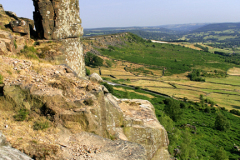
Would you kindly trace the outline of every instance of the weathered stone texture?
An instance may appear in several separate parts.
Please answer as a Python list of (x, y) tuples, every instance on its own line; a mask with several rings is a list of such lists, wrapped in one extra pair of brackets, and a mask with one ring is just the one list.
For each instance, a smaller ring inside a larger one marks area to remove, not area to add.
[(10, 25), (14, 33), (15, 32), (25, 34), (26, 34), (30, 35), (30, 31), (28, 22), (27, 22), (23, 20), (18, 20), (16, 21), (12, 21), (11, 20)]
[(91, 81), (98, 82), (99, 83), (103, 82), (103, 79), (96, 73), (94, 73), (90, 75), (89, 78)]
[[(166, 160), (171, 159), (167, 149), (169, 143), (167, 133), (163, 126), (158, 121), (154, 113), (154, 109), (150, 102), (143, 100), (136, 100), (118, 99), (110, 94), (104, 94), (100, 86), (92, 86), (92, 93), (94, 90), (94, 94), (87, 93), (88, 97), (83, 100), (92, 99), (92, 104), (85, 104), (78, 101), (70, 102), (66, 102), (62, 93), (56, 91), (50, 96), (43, 92), (36, 90), (28, 91), (28, 87), (20, 86), (4, 86), (4, 94), (7, 101), (12, 102), (13, 108), (27, 108), (23, 101), (27, 99), (29, 107), (42, 108), (41, 110), (44, 115), (50, 114), (53, 117), (49, 119), (56, 122), (73, 123), (82, 130), (93, 133), (105, 138), (114, 138), (139, 144), (143, 146), (145, 150), (140, 151), (141, 155), (146, 155), (146, 159), (150, 159), (154, 158), (160, 160)], [(69, 108), (73, 108), (71, 112)], [(30, 91), (31, 96), (28, 96)], [(76, 86), (77, 89), (80, 86)]]
[(76, 38), (82, 35), (83, 33), (83, 29), (81, 26), (81, 20), (79, 16), (79, 1), (77, 0), (60, 0), (62, 1), (56, 0), (33, 0), (35, 8), (34, 17), (36, 29), (39, 34), (41, 38), (49, 39), (53, 39), (58, 40), (56, 39)]
[(27, 43), (27, 39), (21, 36), (16, 35), (12, 35), (10, 32), (6, 31), (0, 30), (0, 55), (13, 55), (18, 52), (22, 49), (23, 49), (25, 44)]
[(71, 69), (75, 71), (77, 75), (81, 77), (85, 77), (85, 64), (84, 60), (83, 49), (82, 45), (80, 41), (80, 38), (69, 38), (67, 39), (63, 39), (62, 41), (62, 45), (63, 51), (65, 58), (65, 64), (67, 64)]
[(62, 64), (66, 64), (75, 71), (78, 76), (83, 77), (85, 76), (85, 65), (84, 61), (82, 45), (79, 38), (83, 33), (83, 29), (81, 26), (81, 20), (79, 16), (79, 0), (33, 0), (35, 8), (34, 17), (35, 24), (37, 33), (39, 37), (49, 40), (53, 39), (55, 40), (59, 40), (63, 43), (61, 49), (64, 55), (58, 57), (58, 61), (62, 63)]
[[(23, 60), (18, 60), (10, 58), (2, 58), (2, 63), (8, 65), (16, 70), (25, 71), (26, 77), (22, 75), (15, 77), (8, 76), (4, 80), (4, 85), (2, 91), (2, 100), (0, 107), (7, 106), (8, 109), (18, 111), (21, 107), (31, 111), (36, 115), (46, 116), (55, 126), (64, 126), (74, 133), (79, 133), (83, 131), (93, 133), (108, 139), (116, 140), (130, 141), (131, 143), (125, 143), (129, 146), (127, 147), (113, 143), (117, 148), (112, 148), (113, 153), (122, 153), (116, 151), (120, 148), (127, 149), (123, 153), (128, 153), (134, 157), (141, 155), (142, 159), (150, 159), (154, 158), (160, 160), (168, 160), (170, 156), (167, 150), (168, 144), (168, 137), (166, 131), (156, 118), (153, 105), (149, 101), (143, 100), (139, 100), (119, 99), (113, 96), (106, 90), (104, 86), (92, 81), (77, 77), (72, 73), (67, 72), (66, 66), (46, 65), (45, 63), (40, 65), (41, 69), (40, 75), (33, 68), (37, 67), (33, 63)], [(65, 147), (70, 145), (63, 143), (63, 141), (58, 142)], [(86, 145), (91, 146), (91, 138)], [(16, 148), (22, 150), (22, 146), (16, 146)], [(5, 133), (6, 137), (11, 135)], [(29, 77), (32, 81), (27, 81)], [(67, 151), (71, 148), (67, 147)], [(121, 160), (121, 158), (115, 158), (117, 159)], [(56, 137), (55, 139), (60, 139)], [(139, 150), (139, 152), (134, 151)], [(31, 153), (23, 151), (26, 153)]]
[(137, 143), (142, 145), (147, 151), (147, 155), (148, 159), (153, 159), (151, 158), (155, 157), (160, 160), (160, 159), (164, 159), (165, 160), (170, 159), (169, 153), (168, 153), (167, 149), (169, 142), (167, 133), (163, 126), (160, 124), (155, 115), (155, 110), (153, 106), (150, 102), (146, 100), (134, 99), (131, 100), (127, 99), (120, 99), (122, 100), (117, 100), (119, 104), (120, 107), (124, 113), (124, 119), (125, 117), (123, 132), (129, 141)]
[(0, 18), (1, 16), (0, 21), (0, 26), (3, 28), (5, 28), (5, 25), (10, 24), (8, 23), (12, 20), (11, 19), (6, 13), (4, 10), (3, 6), (0, 4)]
[[(145, 149), (141, 145), (121, 140), (112, 141), (90, 133), (84, 132), (82, 132), (74, 135), (65, 135), (60, 137), (59, 139), (61, 144), (63, 144), (67, 146), (71, 146), (71, 144), (78, 144), (73, 147), (79, 147), (84, 148), (75, 153), (74, 150), (68, 149), (71, 147), (65, 148), (63, 148), (63, 159), (79, 159), (79, 160), (88, 158), (81, 158), (85, 155), (84, 152), (86, 147), (87, 151), (91, 153), (88, 153), (88, 157), (92, 157), (90, 159), (97, 160), (146, 160)], [(76, 157), (72, 155), (77, 155), (80, 154), (81, 156)], [(94, 146), (94, 148), (92, 147), (90, 146)]]

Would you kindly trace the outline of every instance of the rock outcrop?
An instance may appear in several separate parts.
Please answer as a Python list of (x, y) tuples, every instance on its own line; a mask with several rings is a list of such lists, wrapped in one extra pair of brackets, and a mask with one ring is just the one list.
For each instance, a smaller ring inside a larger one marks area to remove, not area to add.
[(92, 37), (85, 37), (84, 40), (84, 44), (83, 46), (84, 54), (88, 53), (86, 52), (91, 52), (95, 54), (100, 55), (99, 51), (94, 48), (103, 48), (108, 49), (109, 46), (119, 46), (124, 45), (124, 41), (128, 41), (130, 40), (125, 37), (129, 34), (127, 33), (120, 33), (116, 35), (108, 35)]
[(1, 17), (0, 21), (0, 25), (2, 28), (5, 27), (4, 25), (10, 24), (9, 23), (12, 19), (8, 16), (4, 10), (3, 6), (2, 5), (1, 3), (0, 6), (0, 17)]
[[(170, 157), (168, 151), (168, 144), (169, 144), (167, 132), (162, 125), (161, 126), (155, 115), (155, 110), (153, 106), (150, 102), (146, 100), (135, 99), (129, 100), (131, 99), (119, 99), (115, 98), (124, 114), (124, 123), (123, 132), (129, 141), (137, 143), (142, 145), (147, 151), (147, 155), (148, 159), (152, 159), (154, 157), (157, 159), (170, 159)], [(157, 153), (160, 152), (160, 154)]]
[(94, 73), (90, 75), (89, 78), (92, 82), (93, 81), (100, 83), (103, 82), (103, 79), (96, 73)]
[(37, 33), (39, 34), (40, 38), (51, 39), (55, 39), (55, 40), (71, 38), (77, 38), (83, 35), (83, 29), (81, 26), (81, 20), (79, 16), (79, 1), (77, 0), (33, 0), (34, 6), (35, 6), (34, 19)]
[(29, 25), (31, 23), (32, 25), (33, 21), (32, 20), (25, 18), (21, 18), (17, 17), (15, 13), (7, 11), (4, 11), (3, 7), (4, 6), (0, 5), (0, 31), (0, 55), (6, 55), (10, 56), (14, 55), (19, 52), (20, 52), (21, 48), (22, 50), (26, 44), (30, 43), (30, 31), (33, 30), (33, 26)]
[[(18, 18), (13, 12), (5, 12), (0, 4), (0, 13), (3, 18), (0, 22), (0, 26), (4, 28), (0, 30), (0, 74), (4, 77), (3, 82), (0, 86), (0, 129), (6, 137), (1, 139), (2, 135), (0, 133), (0, 154), (0, 159), (8, 157), (11, 159), (30, 159), (19, 151), (21, 151), (35, 159), (94, 159), (99, 160), (103, 159), (128, 160), (136, 159), (143, 160), (148, 160), (153, 159), (164, 160), (171, 159), (167, 150), (168, 144), (168, 137), (166, 131), (156, 118), (154, 108), (149, 101), (141, 100), (118, 99), (108, 92), (104, 86), (99, 84), (102, 80), (98, 75), (93, 75), (88, 79), (80, 77), (85, 77), (85, 68), (82, 45), (79, 37), (82, 33), (81, 21), (79, 15), (79, 7), (78, 0), (33, 0), (35, 8), (34, 16), (34, 20), (38, 35), (45, 40), (38, 41), (38, 46), (40, 43), (51, 44), (51, 48), (36, 48), (43, 51), (37, 54), (47, 53), (47, 59), (54, 59), (55, 64), (65, 64), (63, 65), (54, 65), (27, 60), (10, 58), (8, 57), (21, 50), (28, 41), (25, 36), (30, 34), (28, 27), (33, 25), (32, 21), (24, 18)], [(20, 111), (25, 111), (25, 118), (22, 123), (14, 119)], [(119, 43), (112, 40), (113, 37), (103, 37), (111, 44)], [(42, 130), (38, 129), (44, 126), (49, 129)], [(9, 24), (12, 30), (4, 27)], [(9, 142), (15, 149), (11, 148), (7, 142)], [(18, 35), (12, 32), (18, 32)]]
[(146, 159), (145, 151), (144, 147), (136, 143), (132, 143), (128, 141), (118, 140), (113, 141), (109, 139), (104, 138), (91, 133), (85, 132), (80, 132), (82, 133), (72, 134), (64, 134), (59, 137), (59, 142), (62, 146), (66, 146), (62, 148), (62, 155), (63, 159), (84, 159), (105, 160), (109, 159), (114, 160), (142, 160)]
[[(67, 134), (61, 138), (62, 134), (55, 134), (55, 139), (62, 140), (58, 142), (52, 140), (50, 145), (54, 145), (58, 148), (60, 143), (68, 151), (75, 146), (69, 143), (65, 144), (64, 140), (68, 137), (78, 137), (77, 133), (87, 132), (96, 134), (104, 138), (95, 138), (100, 142), (95, 145), (102, 148), (100, 152), (110, 156), (107, 147), (108, 145), (123, 148), (127, 146), (126, 152), (118, 152), (117, 149), (112, 148), (112, 152), (117, 158), (121, 154), (132, 157), (140, 156), (140, 159), (169, 159), (169, 155), (167, 150), (168, 142), (167, 133), (163, 127), (158, 121), (155, 115), (154, 108), (149, 101), (141, 100), (118, 99), (105, 91), (105, 87), (95, 82), (77, 78), (73, 73), (67, 72), (66, 66), (55, 66), (42, 64), (35, 65), (29, 61), (2, 57), (2, 68), (9, 65), (14, 64), (14, 70), (23, 74), (19, 75), (10, 76), (4, 79), (4, 84), (3, 91), (4, 99), (0, 105), (0, 108), (5, 108), (2, 106), (8, 106), (8, 109), (12, 109), (17, 111), (22, 108), (26, 109), (35, 114), (47, 117), (55, 126), (65, 126), (69, 130), (77, 134)], [(18, 149), (27, 151), (32, 146), (27, 147), (33, 140), (36, 141), (36, 139), (32, 139), (23, 146), (19, 145)], [(115, 142), (111, 142), (107, 139), (118, 140)], [(87, 154), (92, 156), (101, 155), (99, 154)], [(60, 149), (57, 154), (63, 154)], [(90, 144), (90, 140), (83, 143)], [(95, 137), (88, 134), (87, 137)], [(102, 146), (98, 146), (102, 140)], [(80, 139), (81, 143), (85, 139)], [(30, 153), (35, 153), (35, 150)], [(34, 70), (31, 68), (37, 68)], [(12, 126), (8, 124), (10, 128)]]
[(37, 34), (39, 38), (43, 38), (49, 40), (57, 40), (62, 42), (62, 50), (63, 54), (60, 61), (62, 64), (66, 64), (70, 67), (76, 72), (78, 76), (83, 77), (85, 76), (85, 65), (84, 61), (82, 45), (80, 42), (80, 38), (83, 34), (83, 29), (81, 26), (81, 20), (79, 16), (79, 1), (77, 0), (33, 0), (34, 6), (35, 6), (34, 19)]
[(0, 3), (0, 15), (1, 19), (0, 20), (0, 24), (1, 28), (5, 29), (10, 28), (11, 28), (12, 31), (16, 33), (20, 33), (26, 40), (30, 40), (30, 33), (33, 34), (34, 34), (34, 29), (33, 31), (34, 25), (33, 20), (25, 18), (19, 17), (17, 17), (16, 13), (9, 11), (4, 11), (4, 9), (2, 5)]
[(16, 149), (12, 148), (6, 140), (5, 136), (0, 132), (0, 159), (3, 160), (33, 160), (30, 157)]
[(24, 37), (17, 35), (11, 34), (11, 32), (9, 31), (0, 30), (0, 55), (5, 55), (9, 56), (14, 55), (19, 52), (20, 52), (20, 50), (24, 48), (24, 47), (27, 42), (27, 41)]
[[(80, 77), (85, 77), (85, 66), (83, 52), (83, 48), (79, 37), (83, 35), (83, 29), (81, 26), (81, 20), (79, 16), (79, 4), (78, 0), (67, 0), (63, 1), (55, 0), (33, 0), (35, 8), (34, 17), (34, 21), (26, 18), (17, 17), (15, 13), (8, 11), (4, 11), (3, 6), (0, 6), (0, 27), (4, 29), (0, 31), (3, 33), (0, 36), (0, 55), (10, 55), (14, 54), (19, 53), (22, 48), (26, 45), (31, 44), (30, 36), (38, 37), (43, 39), (50, 40), (55, 42), (59, 44), (57, 49), (58, 53), (47, 56), (56, 64), (63, 64), (67, 65), (74, 70), (76, 74)], [(35, 24), (36, 31), (33, 29)], [(17, 33), (12, 35), (11, 32)], [(17, 36), (20, 34), (22, 36)]]
[(11, 21), (10, 23), (11, 29), (12, 27), (13, 32), (21, 33), (22, 34), (26, 34), (30, 36), (30, 31), (28, 22), (27, 22), (23, 20), (19, 20), (15, 21)]

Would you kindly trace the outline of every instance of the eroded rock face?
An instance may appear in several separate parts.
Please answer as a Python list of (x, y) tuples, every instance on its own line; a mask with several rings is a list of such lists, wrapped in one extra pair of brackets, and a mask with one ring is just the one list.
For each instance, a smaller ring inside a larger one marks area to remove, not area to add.
[(145, 149), (141, 145), (122, 140), (112, 141), (90, 133), (86, 132), (80, 132), (82, 133), (74, 134), (64, 134), (59, 137), (59, 143), (66, 147), (62, 147), (63, 152), (62, 155), (63, 159), (84, 159), (105, 160), (139, 160), (146, 160)]
[(6, 31), (0, 30), (0, 55), (9, 55), (7, 56), (13, 55), (18, 52), (20, 52), (20, 50), (24, 48), (25, 44), (27, 43), (27, 39), (24, 37), (16, 35), (11, 34), (9, 31)]
[(79, 0), (33, 0), (34, 5), (35, 7), (34, 18), (36, 30), (39, 38), (43, 38), (49, 40), (53, 39), (54, 40), (60, 40), (62, 43), (62, 51), (64, 55), (60, 57), (61, 64), (66, 64), (74, 70), (79, 77), (85, 77), (85, 65), (84, 61), (82, 45), (79, 37), (83, 35), (83, 29), (81, 26), (81, 20), (79, 16)]
[[(142, 145), (147, 151), (147, 156), (150, 160), (151, 159), (156, 156), (156, 159), (170, 159), (170, 157), (167, 149), (168, 147), (169, 142), (167, 133), (164, 127), (160, 124), (155, 115), (155, 110), (153, 106), (150, 102), (146, 100), (134, 99), (120, 99), (114, 98), (116, 99), (120, 107), (124, 113), (124, 125), (123, 132), (126, 136), (129, 141), (137, 143)], [(157, 153), (160, 152), (160, 154)]]
[(2, 5), (1, 3), (0, 6), (0, 18), (1, 16), (0, 21), (0, 25), (3, 29), (4, 28), (6, 27), (3, 25), (9, 24), (9, 23), (12, 19), (8, 16), (4, 10), (3, 6)]
[(16, 21), (12, 21), (11, 20), (10, 25), (14, 33), (15, 32), (25, 34), (29, 34), (30, 36), (30, 31), (28, 22), (27, 22), (23, 20), (18, 20)]
[(39, 34), (40, 38), (51, 39), (59, 40), (57, 39), (75, 38), (79, 37), (83, 34), (83, 30), (81, 26), (81, 20), (79, 16), (79, 1), (77, 0), (33, 0), (35, 8), (34, 17), (36, 29)]
[[(71, 134), (64, 134), (61, 141), (61, 134), (54, 134), (56, 140), (60, 140), (59, 142), (53, 141), (49, 144), (59, 148), (59, 144), (65, 148), (67, 152), (72, 152), (74, 156), (78, 149), (73, 147), (85, 147), (83, 146), (74, 146), (72, 142), (81, 143), (91, 148), (91, 141), (95, 141), (92, 144), (100, 147), (103, 154), (87, 154), (102, 159), (98, 156), (111, 156), (115, 155), (120, 157), (119, 160), (121, 160), (121, 153), (125, 156), (133, 157), (133, 159), (137, 159), (138, 155), (144, 159), (149, 159), (168, 160), (170, 155), (167, 150), (168, 144), (168, 138), (167, 133), (163, 126), (159, 123), (155, 115), (154, 108), (150, 102), (145, 100), (140, 100), (118, 99), (106, 91), (105, 87), (96, 82), (91, 81), (81, 78), (76, 77), (73, 73), (67, 71), (66, 66), (61, 65), (57, 66), (42, 64), (37, 64), (41, 69), (36, 71), (36, 65), (29, 61), (16, 59), (5, 57), (0, 57), (2, 60), (2, 68), (14, 69), (22, 73), (12, 77), (5, 77), (4, 82), (2, 101), (0, 107), (6, 106), (10, 109), (17, 111), (23, 107), (35, 114), (47, 117), (55, 126), (65, 126)], [(28, 151), (24, 147), (25, 145), (33, 148), (29, 144), (31, 141), (31, 139), (23, 145), (18, 145), (18, 149)], [(77, 134), (83, 132), (93, 133), (101, 137), (100, 138), (89, 134)], [(84, 141), (89, 138), (81, 138), (81, 136), (90, 137), (88, 141)], [(124, 152), (118, 152), (118, 148), (125, 150)], [(112, 142), (106, 139), (118, 140), (116, 142)], [(62, 153), (58, 153), (53, 156), (58, 156)], [(67, 142), (65, 138), (70, 138)], [(110, 154), (109, 149), (113, 154)], [(2, 72), (6, 72), (4, 69)], [(125, 143), (124, 141), (130, 141)]]
[(86, 74), (85, 69), (85, 64), (84, 60), (83, 49), (82, 45), (80, 41), (80, 38), (70, 38), (61, 40), (62, 42), (62, 52), (63, 52), (65, 57), (64, 60), (64, 64), (66, 64), (73, 70), (74, 70), (79, 77), (85, 77)]

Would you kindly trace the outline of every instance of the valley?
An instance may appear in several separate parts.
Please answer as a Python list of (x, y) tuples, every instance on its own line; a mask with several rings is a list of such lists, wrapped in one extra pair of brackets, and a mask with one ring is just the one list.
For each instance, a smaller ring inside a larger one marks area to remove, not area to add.
[[(234, 109), (240, 109), (239, 103), (240, 93), (240, 87), (239, 76), (230, 75), (226, 78), (206, 78), (206, 82), (194, 82), (187, 79), (187, 74), (180, 74), (171, 76), (163, 77), (155, 71), (155, 76), (147, 76), (141, 75), (137, 76), (124, 70), (124, 66), (128, 63), (124, 63), (110, 69), (109, 68), (101, 67), (102, 75), (106, 80), (118, 82), (118, 83), (130, 85), (143, 88), (162, 93), (174, 98), (178, 99), (182, 99), (186, 97), (190, 100), (195, 101), (199, 101), (199, 96), (201, 94), (217, 103), (218, 106), (224, 107), (229, 110)], [(91, 73), (98, 73), (99, 68), (89, 68), (91, 71)], [(108, 75), (112, 75), (117, 78), (112, 78)]]
[[(101, 77), (107, 82), (112, 82), (119, 85), (113, 85), (112, 88), (108, 85), (104, 84), (111, 92), (115, 96), (119, 98), (125, 98), (144, 99), (150, 101), (154, 106), (156, 115), (159, 121), (167, 130), (170, 142), (168, 149), (171, 155), (180, 159), (201, 159), (218, 160), (217, 155), (221, 154), (222, 158), (227, 157), (232, 160), (236, 159), (240, 156), (239, 152), (235, 149), (239, 144), (239, 129), (240, 118), (231, 111), (239, 111), (240, 85), (239, 79), (240, 71), (240, 67), (234, 63), (225, 62), (225, 57), (221, 55), (209, 52), (205, 52), (200, 48), (191, 43), (182, 42), (154, 43), (129, 33), (123, 33), (121, 34), (100, 36), (83, 39), (83, 43), (85, 47), (85, 59), (93, 58), (89, 51), (102, 59), (102, 65), (98, 66), (92, 65), (86, 66), (87, 72), (94, 73), (101, 73)], [(232, 126), (224, 131), (216, 128), (217, 119), (218, 115), (223, 115), (224, 122), (228, 121), (225, 125), (226, 128)], [(196, 72), (199, 75), (194, 79), (202, 81), (196, 81), (190, 80), (190, 75)], [(173, 106), (173, 113), (168, 113), (166, 108)], [(181, 150), (181, 153), (176, 151)]]
[[(144, 42), (144, 43), (136, 41), (131, 43), (127, 42), (123, 45), (111, 46), (105, 46), (105, 48), (101, 48), (91, 40), (96, 49), (102, 56), (100, 57), (111, 62), (112, 66), (111, 67), (101, 66), (102, 77), (107, 80), (123, 84), (135, 86), (165, 94), (171, 97), (182, 100), (186, 98), (192, 101), (199, 101), (200, 94), (209, 99), (215, 102), (217, 106), (227, 108), (228, 110), (240, 108), (238, 100), (240, 97), (240, 82), (238, 82), (240, 72), (237, 65), (224, 62), (224, 57), (211, 53), (204, 52), (199, 49), (197, 50), (188, 48), (189, 46), (183, 47), (177, 43), (169, 44), (163, 44)], [(192, 69), (198, 69), (205, 73), (204, 78), (206, 82), (189, 81), (188, 75)], [(92, 74), (94, 72), (99, 73), (99, 68), (89, 68)], [(88, 39), (83, 43), (90, 43)], [(116, 77), (114, 78), (110, 77), (109, 75)], [(164, 70), (164, 77), (163, 74), (163, 68)]]
[(211, 52), (218, 51), (226, 53), (240, 53), (239, 46), (240, 48), (240, 43), (239, 39), (240, 31), (239, 29), (240, 23), (198, 23), (194, 24), (186, 24), (164, 25), (160, 26), (138, 27), (133, 27), (103, 28), (89, 29), (85, 29), (84, 37), (112, 34), (120, 33), (125, 32), (130, 32), (139, 36), (143, 38), (148, 39), (163, 41), (176, 42), (186, 42), (182, 44), (188, 45), (195, 43), (199, 43), (202, 45), (207, 45)]

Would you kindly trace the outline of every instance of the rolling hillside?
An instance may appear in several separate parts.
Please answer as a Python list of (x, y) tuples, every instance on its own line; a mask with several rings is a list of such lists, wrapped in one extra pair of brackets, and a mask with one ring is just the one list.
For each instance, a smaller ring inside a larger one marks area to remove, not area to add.
[(168, 41), (177, 39), (181, 37), (181, 36), (177, 34), (177, 31), (175, 31), (163, 28), (164, 27), (125, 27), (123, 28), (104, 28), (88, 29), (84, 29), (84, 37), (88, 37), (95, 36), (104, 35), (121, 33), (126, 32), (130, 32), (137, 35), (142, 37), (142, 38), (159, 40), (163, 40)]
[(85, 29), (84, 32), (84, 37), (101, 36), (111, 34), (116, 34), (126, 32), (130, 32), (139, 36), (145, 39), (150, 39), (155, 40), (175, 42), (203, 43), (208, 46), (212, 47), (211, 52), (218, 51), (228, 53), (240, 53), (240, 23), (219, 23), (211, 24), (199, 23), (201, 24), (195, 23), (197, 24), (187, 24), (167, 25), (151, 27), (129, 27), (107, 28)]
[[(83, 40), (86, 52), (90, 51), (103, 59), (103, 66), (87, 66), (91, 73), (95, 72), (98, 73), (100, 67), (102, 79), (112, 82), (126, 85), (120, 86), (115, 85), (112, 90), (109, 85), (103, 84), (109, 87), (113, 95), (119, 98), (132, 98), (149, 100), (154, 106), (156, 115), (161, 124), (166, 128), (170, 140), (169, 151), (173, 156), (181, 160), (193, 159), (210, 160), (219, 160), (219, 155), (223, 158), (233, 160), (240, 158), (240, 152), (236, 149), (240, 145), (238, 136), (239, 130), (240, 119), (227, 111), (230, 110), (239, 110), (240, 86), (239, 78), (240, 72), (239, 66), (232, 63), (225, 62), (224, 57), (216, 54), (195, 50), (175, 44), (160, 44), (147, 41), (135, 35), (128, 33), (123, 34), (102, 36), (88, 38)], [(199, 70), (201, 78), (205, 78), (205, 82), (190, 81), (188, 75), (194, 69)], [(216, 128), (216, 120), (221, 114), (228, 129), (222, 131)], [(177, 120), (169, 114), (165, 109), (171, 106), (174, 107), (174, 115), (179, 116)]]
[(182, 32), (190, 32), (202, 27), (208, 25), (208, 23), (194, 23), (190, 24), (181, 24), (169, 25), (165, 25), (161, 26), (161, 27), (171, 30)]
[(215, 24), (209, 24), (201, 27), (192, 31), (192, 33), (202, 32), (217, 31), (233, 30), (239, 30), (240, 28), (240, 23), (217, 23)]
[(188, 34), (185, 35), (180, 39), (185, 40), (186, 40), (190, 42), (200, 42), (205, 43), (215, 48), (225, 49), (229, 49), (230, 50), (229, 53), (233, 52), (233, 53), (238, 50), (239, 50), (240, 44), (240, 23), (221, 23), (217, 24), (210, 24), (194, 30)]
[[(109, 36), (110, 38), (106, 36), (102, 36), (102, 39), (98, 38), (86, 39), (83, 42), (85, 46), (91, 45), (93, 48), (86, 51), (94, 51), (93, 53), (101, 54), (103, 59), (108, 60), (112, 63), (112, 67), (102, 68), (102, 76), (106, 78), (110, 78), (109, 75), (112, 75), (117, 78), (112, 80), (119, 80), (119, 82), (141, 87), (148, 89), (181, 99), (185, 97), (196, 102), (201, 94), (205, 95), (217, 103), (219, 106), (228, 108), (230, 110), (239, 105), (237, 100), (240, 96), (238, 90), (240, 85), (236, 80), (239, 78), (235, 75), (230, 77), (230, 69), (235, 67), (237, 68), (240, 66), (233, 63), (225, 62), (226, 57), (216, 54), (192, 49), (178, 45), (170, 44), (159, 44), (146, 41), (135, 35), (131, 34), (128, 34), (124, 36)], [(202, 82), (189, 81), (188, 74), (194, 69), (200, 70), (200, 77), (206, 81)], [(98, 69), (91, 69), (98, 73)]]

